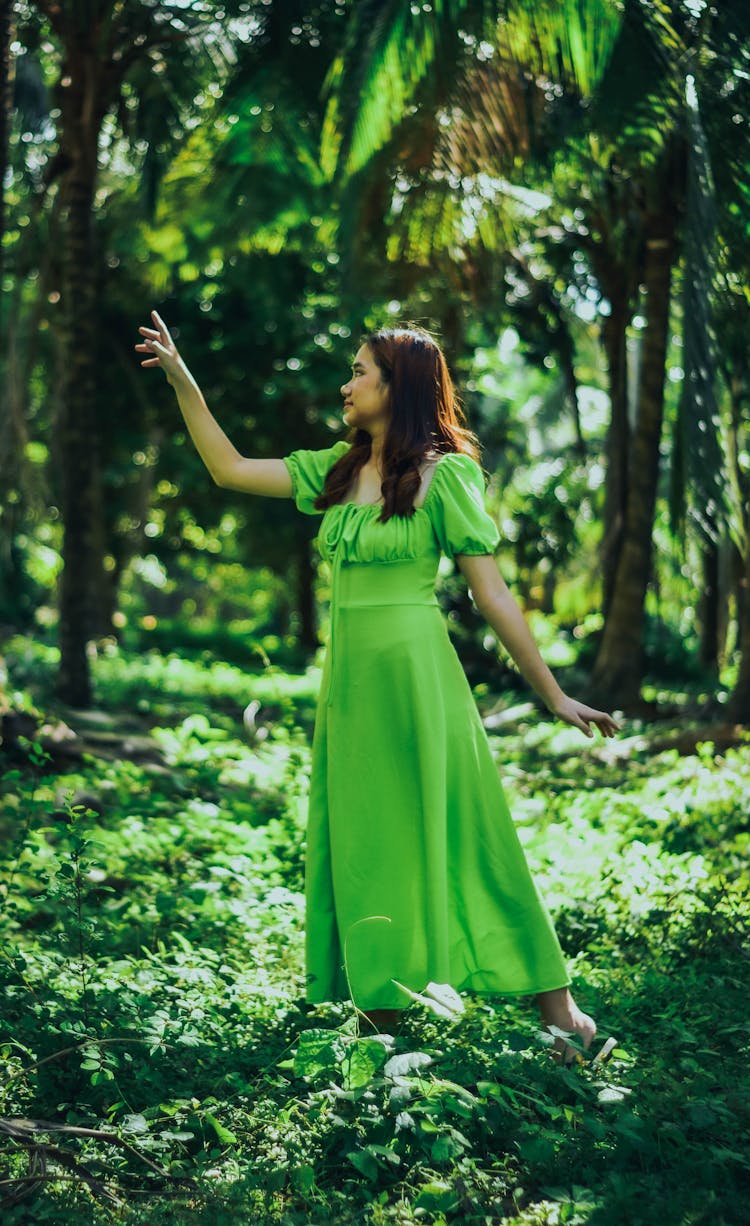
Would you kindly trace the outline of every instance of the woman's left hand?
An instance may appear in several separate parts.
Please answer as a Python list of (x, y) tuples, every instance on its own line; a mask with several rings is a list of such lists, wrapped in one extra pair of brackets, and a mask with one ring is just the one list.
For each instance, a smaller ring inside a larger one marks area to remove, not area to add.
[(582, 730), (590, 737), (595, 734), (588, 724), (593, 723), (598, 727), (601, 734), (606, 737), (614, 735), (616, 731), (621, 730), (622, 726), (607, 712), (590, 707), (564, 694), (561, 699), (549, 708), (553, 715)]

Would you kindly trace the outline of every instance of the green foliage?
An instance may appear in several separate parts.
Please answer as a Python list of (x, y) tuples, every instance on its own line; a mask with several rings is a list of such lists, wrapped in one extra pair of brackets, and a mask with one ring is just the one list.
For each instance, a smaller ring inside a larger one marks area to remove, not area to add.
[[(719, 755), (709, 742), (688, 758), (671, 749), (648, 753), (650, 728), (630, 724), (616, 744), (580, 743), (573, 729), (542, 721), (525, 706), (504, 724), (497, 757), (520, 835), (570, 961), (576, 997), (600, 1024), (594, 1049), (611, 1033), (619, 1041), (607, 1064), (586, 1061), (575, 1072), (552, 1065), (530, 1000), (463, 996), (464, 1012), (428, 1008), (443, 998), (436, 984), (407, 1009), (399, 1036), (359, 1037), (349, 1002), (313, 1007), (303, 1001), (304, 831), (309, 742), (295, 718), (315, 699), (308, 679), (252, 677), (269, 698), (285, 696), (266, 738), (249, 746), (241, 731), (245, 699), (237, 670), (154, 656), (95, 661), (104, 708), (165, 710), (167, 685), (175, 717), (149, 727), (165, 762), (87, 759), (61, 774), (37, 741), (21, 741), (22, 757), (2, 777), (0, 817), (1, 1119), (36, 1120), (49, 1178), (4, 1213), (3, 1222), (211, 1223), (410, 1222), (726, 1223), (741, 1221), (750, 1183), (746, 998), (750, 755), (744, 746)], [(24, 1191), (29, 1151), (7, 1137), (2, 1141), (4, 1190)], [(10, 657), (17, 695), (27, 656), (18, 640)], [(78, 1175), (55, 1152), (79, 1163)]]

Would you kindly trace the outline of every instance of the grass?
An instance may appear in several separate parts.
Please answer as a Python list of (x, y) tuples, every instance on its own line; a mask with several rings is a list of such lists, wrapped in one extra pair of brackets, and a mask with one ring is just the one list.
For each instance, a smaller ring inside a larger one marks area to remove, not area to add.
[[(520, 836), (566, 952), (578, 1001), (619, 1044), (606, 1065), (562, 1071), (549, 1059), (530, 1000), (463, 998), (464, 1011), (444, 1018), (415, 1002), (397, 1039), (358, 1039), (351, 1005), (308, 1006), (303, 993), (305, 800), (317, 672), (298, 677), (156, 656), (130, 658), (114, 653), (96, 660), (97, 706), (132, 725), (134, 712), (161, 750), (163, 761), (104, 760), (93, 755), (60, 770), (29, 740), (3, 774), (0, 796), (0, 965), (2, 1078), (0, 1188), (4, 1226), (16, 1223), (402, 1223), (568, 1223), (713, 1226), (744, 1221), (750, 1185), (748, 1021), (748, 808), (750, 752), (745, 745), (719, 756), (708, 742), (693, 757), (648, 752), (649, 727), (627, 725), (616, 741), (588, 740), (572, 728), (523, 714), (491, 739)], [(30, 641), (14, 640), (6, 654), (15, 705), (52, 712), (52, 657)], [(253, 700), (261, 703), (249, 745), (241, 712)], [(47, 1129), (33, 1136), (7, 1120), (44, 1120)]]

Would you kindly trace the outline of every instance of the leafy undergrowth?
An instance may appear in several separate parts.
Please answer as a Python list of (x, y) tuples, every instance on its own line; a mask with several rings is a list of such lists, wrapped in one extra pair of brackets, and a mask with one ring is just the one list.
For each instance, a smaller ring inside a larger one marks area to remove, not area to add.
[[(610, 1034), (619, 1041), (609, 1061), (564, 1071), (551, 1062), (531, 999), (463, 997), (463, 1012), (442, 1014), (414, 1001), (398, 1036), (359, 1038), (351, 1005), (307, 1006), (303, 995), (304, 835), (311, 693), (299, 678), (264, 678), (177, 661), (170, 668), (181, 680), (167, 721), (164, 661), (99, 660), (96, 682), (110, 712), (136, 698), (168, 765), (85, 759), (82, 770), (57, 771), (32, 741), (2, 780), (0, 922), (2, 1101), (0, 1105), (0, 1196), (3, 1223), (62, 1223), (469, 1223), (718, 1224), (744, 1221), (750, 1192), (747, 889), (750, 750), (743, 747), (717, 757), (708, 743), (693, 757), (644, 751), (649, 729), (627, 725), (616, 741), (588, 740), (571, 728), (534, 719), (491, 737), (519, 833), (568, 957), (577, 1000), (599, 1023), (594, 1049)], [(241, 709), (253, 699), (276, 704), (280, 715), (250, 747), (245, 738)]]

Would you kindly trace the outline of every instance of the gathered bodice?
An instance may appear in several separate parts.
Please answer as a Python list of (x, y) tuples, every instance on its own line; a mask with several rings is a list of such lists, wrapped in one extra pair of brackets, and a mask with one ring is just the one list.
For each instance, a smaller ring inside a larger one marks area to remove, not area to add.
[(385, 524), (379, 521), (381, 505), (359, 505), (349, 501), (333, 505), (325, 510), (319, 531), (314, 540), (322, 558), (331, 563), (337, 555), (342, 562), (387, 563), (419, 558), (426, 555), (434, 557), (436, 571), (441, 552), (426, 506), (417, 507), (412, 516), (392, 516)]
[(398, 611), (423, 606), (421, 615), (429, 619), (440, 615), (435, 585), (441, 551), (447, 555), (492, 553), (499, 541), (499, 530), (484, 507), (484, 478), (478, 463), (466, 453), (445, 453), (437, 462), (423, 502), (409, 515), (393, 515), (385, 522), (380, 521), (382, 502), (362, 505), (349, 500), (331, 505), (321, 512), (314, 504), (331, 466), (351, 445), (342, 439), (324, 451), (297, 450), (283, 457), (291, 476), (296, 506), (305, 513), (323, 515), (314, 542), (322, 558), (331, 565), (331, 634), (323, 701), (329, 708), (338, 692), (339, 650), (344, 624), (356, 636), (351, 622), (367, 615), (361, 611), (381, 608), (390, 625), (404, 615)]
[(323, 487), (328, 470), (352, 445), (340, 439), (330, 448), (319, 450), (296, 450), (282, 458), (290, 473), (296, 506), (303, 513), (322, 516), (320, 527), (314, 540), (322, 557), (329, 562), (381, 564), (425, 558), (436, 572), (441, 551), (452, 558), (457, 554), (481, 554), (494, 552), (500, 538), (498, 527), (484, 508), (485, 479), (478, 462), (466, 453), (452, 452), (442, 454), (435, 466), (424, 500), (410, 515), (393, 515), (385, 522), (379, 521), (382, 503), (363, 504), (347, 501), (334, 504), (321, 511), (314, 504)]

